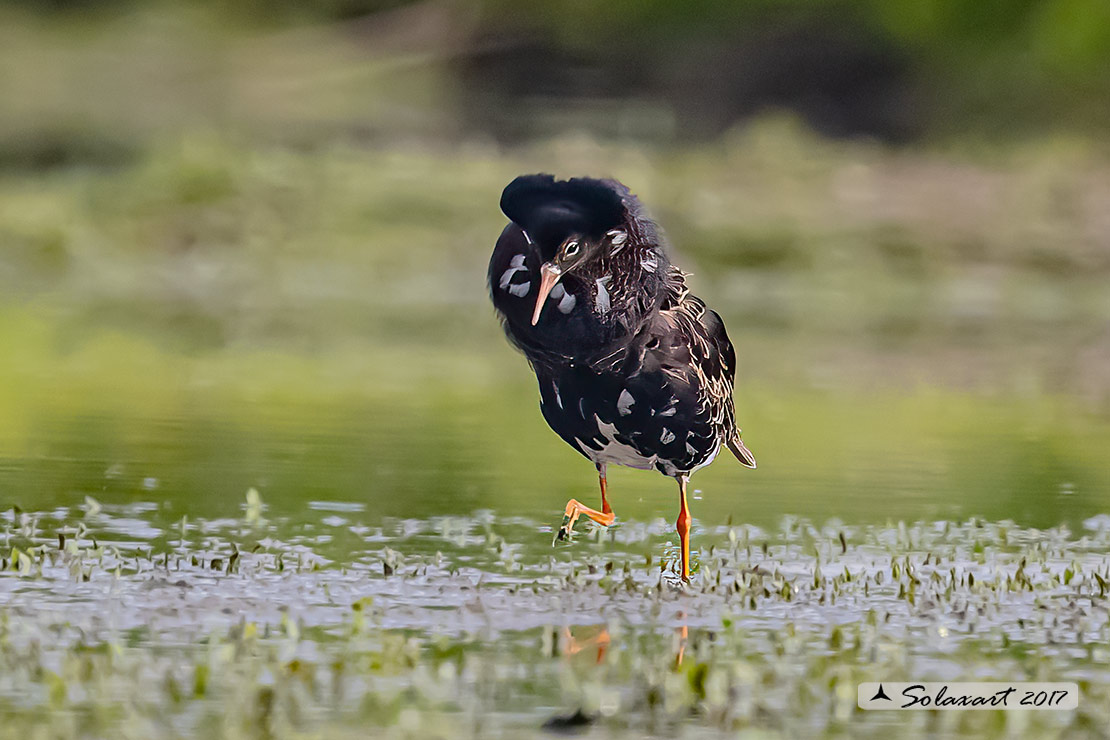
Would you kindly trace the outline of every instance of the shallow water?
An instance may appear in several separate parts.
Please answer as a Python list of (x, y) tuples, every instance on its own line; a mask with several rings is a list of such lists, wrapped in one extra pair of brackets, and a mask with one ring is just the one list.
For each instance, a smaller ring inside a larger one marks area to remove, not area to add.
[[(698, 526), (695, 579), (684, 587), (672, 575), (669, 525), (626, 522), (606, 531), (585, 526), (572, 545), (550, 549), (550, 526), (527, 518), (481, 514), (423, 519), (382, 518), (348, 502), (310, 501), (295, 518), (279, 515), (252, 493), (233, 518), (167, 520), (158, 500), (106, 506), (90, 498), (85, 506), (3, 516), (6, 558), (0, 582), (0, 702), (11, 730), (39, 725), (88, 735), (221, 733), (232, 736), (381, 734), (400, 737), (521, 737), (580, 712), (581, 730), (619, 737), (675, 732), (691, 737), (732, 727), (780, 734), (861, 732), (875, 737), (933, 729), (943, 736), (971, 736), (996, 730), (1054, 732), (1104, 720), (1110, 660), (1106, 594), (1110, 577), (1110, 520), (1096, 516), (1074, 531), (975, 521), (882, 526), (786, 519), (778, 527)], [(903, 677), (925, 680), (1076, 680), (1084, 687), (1080, 713), (1039, 713), (1019, 719), (985, 712), (953, 716), (859, 714), (854, 708), (856, 682)]]
[[(86, 494), (122, 505), (143, 499), (156, 502), (156, 519), (233, 516), (247, 488), (258, 487), (273, 510), (297, 522), (310, 501), (328, 501), (362, 511), (369, 520), (470, 514), (479, 509), (556, 524), (567, 498), (590, 502), (598, 498), (594, 467), (550, 432), (539, 413), (534, 383), (524, 363), (505, 349), (487, 377), (462, 383), (447, 370), (418, 378), (409, 385), (378, 390), (376, 379), (351, 375), (340, 380), (338, 397), (320, 397), (316, 378), (298, 378), (293, 386), (306, 392), (303, 400), (251, 398), (248, 390), (169, 389), (152, 403), (140, 392), (103, 387), (94, 380), (46, 403), (36, 400), (10, 403), (8, 455), (0, 465), (0, 481), (7, 503), (29, 511), (69, 505)], [(763, 383), (746, 383), (737, 392), (746, 439), (760, 463), (758, 470), (746, 470), (725, 454), (692, 479), (693, 516), (708, 527), (733, 522), (775, 527), (784, 515), (867, 524), (923, 519), (1010, 519), (1031, 527), (1072, 526), (1108, 509), (1110, 420), (1073, 397), (1056, 395), (996, 396), (956, 390), (801, 390)], [(626, 522), (675, 521), (678, 487), (655, 472), (611, 470), (610, 489), (617, 516)], [(419, 355), (399, 362), (427, 361)]]
[[(1054, 149), (1026, 151), (1022, 170), (961, 163), (971, 180), (952, 178), (951, 162), (828, 144), (770, 128), (705, 151), (654, 152), (559, 142), (512, 154), (473, 149), (452, 154), (339, 146), (304, 152), (192, 138), (116, 171), (71, 171), (2, 179), (0, 212), (18, 247), (0, 252), (0, 565), (0, 737), (529, 737), (554, 719), (593, 737), (840, 736), (1075, 736), (1107, 725), (1107, 516), (1110, 511), (1110, 343), (1106, 261), (1093, 240), (1104, 213), (1083, 181), (1063, 177)], [(495, 196), (515, 173), (542, 169), (622, 172), (657, 210), (696, 291), (721, 313), (738, 350), (737, 412), (758, 470), (722, 458), (692, 479), (695, 577), (689, 589), (674, 582), (676, 485), (654, 472), (610, 471), (616, 526), (605, 532), (583, 522), (572, 545), (550, 545), (567, 499), (597, 501), (594, 468), (545, 428), (527, 365), (505, 345), (484, 293), (484, 259), (503, 223)], [(1079, 680), (1083, 692), (1078, 713), (863, 714), (854, 710), (856, 682), (888, 678)], [(1060, 201), (1092, 204), (1059, 214)]]

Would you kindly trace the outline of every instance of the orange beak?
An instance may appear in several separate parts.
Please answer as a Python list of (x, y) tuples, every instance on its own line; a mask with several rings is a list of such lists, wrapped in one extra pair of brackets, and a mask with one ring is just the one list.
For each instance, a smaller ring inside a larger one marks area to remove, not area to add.
[(532, 326), (537, 324), (546, 300), (550, 292), (560, 280), (562, 271), (558, 266), (549, 262), (542, 265), (540, 269), (541, 279), (537, 298), (531, 321)]

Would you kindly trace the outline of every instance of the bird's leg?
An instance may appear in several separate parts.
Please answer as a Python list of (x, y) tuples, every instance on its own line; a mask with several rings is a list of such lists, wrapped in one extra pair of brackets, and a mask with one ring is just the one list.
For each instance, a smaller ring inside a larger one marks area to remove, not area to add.
[[(607, 467), (605, 463), (597, 463), (596, 465), (598, 472), (602, 506), (602, 513), (608, 515), (613, 515), (607, 497), (607, 480), (606, 475), (607, 471)], [(615, 519), (615, 515), (612, 517)]]
[(612, 524), (615, 518), (611, 511), (607, 513), (590, 508), (574, 499), (567, 502), (563, 521), (555, 537), (556, 542), (569, 538), (574, 524), (581, 514), (595, 522), (604, 526)]
[(680, 512), (675, 525), (680, 539), (681, 574), (683, 581), (689, 581), (689, 547), (690, 517), (687, 502), (687, 487), (688, 475), (680, 474), (675, 477), (679, 484), (680, 492)]
[(554, 540), (556, 542), (569, 538), (574, 524), (580, 515), (584, 515), (595, 522), (604, 526), (610, 526), (615, 520), (615, 516), (612, 511), (607, 500), (606, 466), (602, 463), (597, 464), (602, 501), (602, 510), (598, 511), (582, 504), (575, 499), (571, 499), (566, 506), (563, 522), (556, 534)]

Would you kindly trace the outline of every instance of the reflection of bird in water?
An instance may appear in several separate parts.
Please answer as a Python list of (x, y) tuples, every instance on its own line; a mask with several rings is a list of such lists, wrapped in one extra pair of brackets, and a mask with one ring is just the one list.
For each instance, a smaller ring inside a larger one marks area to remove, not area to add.
[[(577, 638), (570, 627), (565, 627), (562, 632), (561, 652), (567, 656), (573, 656), (590, 647), (597, 646), (596, 663), (601, 664), (611, 643), (611, 634), (606, 626), (597, 627), (589, 636)], [(674, 661), (676, 669), (682, 666), (689, 637), (689, 631), (684, 611), (677, 615), (682, 624), (675, 627), (674, 640)]]
[[(593, 634), (576, 639), (571, 628), (563, 628), (559, 651), (568, 658), (578, 654), (588, 647), (597, 646), (594, 663), (599, 666), (603, 663), (612, 639), (608, 628), (603, 625), (599, 627), (587, 627), (586, 631)], [(576, 732), (594, 723), (600, 716), (596, 713), (589, 713), (580, 707), (569, 714), (552, 716), (542, 725), (545, 730), (558, 733)], [(675, 628), (674, 643), (674, 670), (681, 669), (689, 636), (685, 612), (681, 612), (677, 615), (682, 624)]]
[(675, 658), (675, 664), (676, 668), (682, 666), (683, 661), (688, 641), (689, 635), (688, 627), (685, 623), (676, 629), (676, 642), (677, 644)]
[(608, 527), (615, 519), (607, 498), (606, 470), (609, 464), (658, 470), (679, 483), (680, 511), (676, 524), (681, 546), (681, 576), (688, 581), (690, 517), (687, 504), (687, 482), (692, 472), (712, 462), (724, 445), (746, 466), (755, 468), (754, 458), (742, 441), (735, 422), (732, 395), (736, 356), (720, 317), (686, 289), (685, 274), (669, 263), (655, 225), (644, 215), (639, 200), (617, 181), (582, 178), (560, 181), (547, 174), (517, 177), (502, 193), (501, 208), (511, 220), (498, 239), (489, 266), (489, 289), (509, 339), (528, 359), (539, 381), (542, 414), (555, 432), (597, 466), (603, 503), (600, 512), (571, 499), (555, 540), (567, 538), (580, 514)]
[(588, 647), (597, 645), (596, 662), (600, 664), (603, 660), (610, 644), (611, 638), (607, 627), (603, 626), (589, 637), (581, 639), (576, 638), (569, 627), (564, 629), (562, 635), (562, 652), (569, 656), (575, 655)]

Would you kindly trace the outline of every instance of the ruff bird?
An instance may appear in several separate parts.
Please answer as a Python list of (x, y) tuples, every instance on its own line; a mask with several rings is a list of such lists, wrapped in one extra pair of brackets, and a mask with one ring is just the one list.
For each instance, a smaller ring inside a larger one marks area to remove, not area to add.
[(498, 238), (489, 264), (488, 279), (491, 298), (510, 342), (524, 354), (538, 378), (542, 415), (556, 434), (597, 466), (601, 496), (600, 511), (570, 499), (555, 540), (569, 538), (576, 520), (583, 515), (605, 527), (616, 520), (609, 503), (606, 474), (609, 464), (656, 470), (678, 481), (680, 505), (676, 527), (680, 542), (679, 575), (688, 581), (690, 572), (687, 484), (692, 473), (712, 462), (724, 446), (744, 465), (755, 469), (755, 458), (741, 440), (732, 397), (736, 359), (721, 317), (688, 291), (685, 274), (669, 262), (659, 230), (627, 187), (615, 180), (584, 178), (559, 180), (548, 174), (518, 176), (504, 189), (499, 205), (510, 221)]

